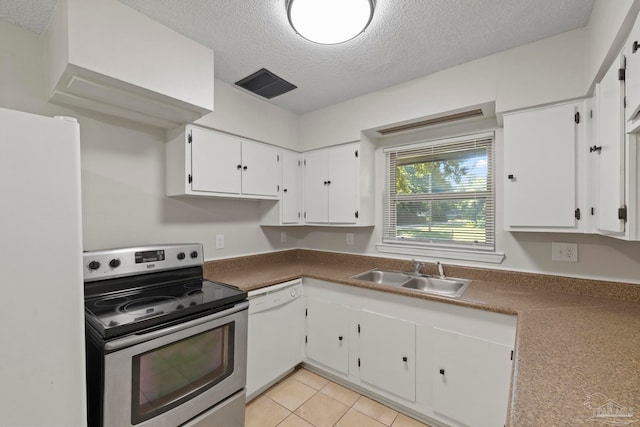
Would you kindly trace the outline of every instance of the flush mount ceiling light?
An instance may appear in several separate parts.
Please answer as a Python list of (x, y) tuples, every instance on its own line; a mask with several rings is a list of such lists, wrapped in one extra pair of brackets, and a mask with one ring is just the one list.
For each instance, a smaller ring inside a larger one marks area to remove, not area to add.
[(306, 39), (319, 44), (336, 44), (345, 42), (352, 39), (364, 31), (369, 24), (373, 16), (375, 0), (287, 0), (287, 11), (290, 24), (299, 35)]

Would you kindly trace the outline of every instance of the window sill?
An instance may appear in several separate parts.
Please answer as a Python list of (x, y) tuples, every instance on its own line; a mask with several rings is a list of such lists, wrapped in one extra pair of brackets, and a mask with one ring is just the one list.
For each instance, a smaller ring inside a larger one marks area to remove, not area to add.
[(400, 244), (383, 243), (376, 245), (378, 252), (384, 253), (419, 256), (423, 256), (432, 258), (441, 259), (472, 261), (499, 264), (503, 261), (505, 257), (504, 253), (500, 253), (491, 251), (479, 251), (445, 248), (423, 247)]

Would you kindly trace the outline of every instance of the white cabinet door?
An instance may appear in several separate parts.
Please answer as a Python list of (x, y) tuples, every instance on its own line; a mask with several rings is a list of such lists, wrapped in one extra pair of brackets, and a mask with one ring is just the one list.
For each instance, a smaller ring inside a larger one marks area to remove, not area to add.
[(286, 151), (282, 153), (282, 180), (281, 213), (282, 217), (281, 220), (283, 224), (297, 224), (301, 222), (300, 201), (302, 190), (300, 160), (300, 156), (296, 153)]
[(241, 141), (232, 136), (196, 127), (190, 127), (192, 141), (191, 146), (191, 190), (197, 191), (213, 192), (235, 194), (241, 194)]
[(599, 122), (598, 120), (599, 136), (597, 143), (598, 168), (599, 172), (598, 181), (597, 230), (604, 234), (620, 234), (625, 232), (625, 222), (618, 217), (618, 210), (625, 206), (624, 169), (624, 122), (623, 118), (624, 110), (624, 82), (618, 79), (618, 71), (621, 67), (620, 61), (616, 60), (598, 85), (597, 90)]
[(544, 229), (547, 231), (576, 231), (580, 227), (575, 213), (578, 207), (577, 192), (577, 163), (578, 125), (575, 115), (583, 110), (583, 103), (568, 103), (504, 115), (505, 191), (504, 201), (505, 213), (505, 229), (512, 231)]
[(415, 323), (366, 311), (361, 311), (359, 324), (360, 376), (361, 380), (411, 402), (415, 401), (415, 380), (416, 376), (415, 367)]
[(269, 145), (243, 140), (242, 143), (242, 194), (269, 196), (278, 197), (280, 169), (279, 154), (277, 149)]
[(624, 50), (626, 61), (625, 86), (625, 93), (627, 101), (626, 113), (627, 127), (627, 133), (630, 127), (637, 129), (640, 124), (640, 17), (639, 15), (625, 45)]
[(350, 144), (331, 148), (328, 153), (328, 187), (329, 193), (328, 210), (328, 221), (331, 223), (356, 224), (357, 185), (358, 181), (357, 167), (358, 163), (357, 153), (358, 149), (358, 144)]
[(434, 328), (433, 352), (436, 363), (433, 374), (433, 403), (434, 411), (467, 425), (477, 427), (492, 427), (504, 425), (507, 412), (512, 365), (512, 347), (503, 345), (438, 328)]
[(310, 298), (307, 301), (307, 337), (306, 352), (307, 358), (311, 359), (339, 372), (344, 374), (348, 373), (349, 352), (348, 341), (349, 309), (341, 305)]
[(328, 154), (327, 150), (318, 150), (306, 153), (304, 163), (304, 200), (305, 222), (310, 223), (328, 223), (328, 180)]

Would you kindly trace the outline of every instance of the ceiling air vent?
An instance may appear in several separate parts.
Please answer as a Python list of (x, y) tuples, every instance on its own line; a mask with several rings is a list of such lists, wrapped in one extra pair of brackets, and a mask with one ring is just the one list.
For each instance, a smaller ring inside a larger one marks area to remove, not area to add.
[(298, 87), (286, 81), (264, 68), (263, 68), (249, 76), (242, 79), (235, 83), (237, 85), (246, 90), (268, 99), (270, 99), (283, 94), (297, 88)]
[(466, 119), (481, 117), (483, 116), (483, 110), (480, 108), (443, 116), (424, 120), (391, 127), (378, 130), (377, 132), (383, 136), (401, 132), (415, 130), (431, 126), (454, 122)]

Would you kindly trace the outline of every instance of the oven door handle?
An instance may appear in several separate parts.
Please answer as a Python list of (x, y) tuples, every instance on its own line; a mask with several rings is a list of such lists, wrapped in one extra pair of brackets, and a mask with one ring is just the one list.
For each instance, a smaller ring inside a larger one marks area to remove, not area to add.
[(245, 301), (228, 309), (206, 316), (181, 323), (165, 328), (160, 329), (140, 335), (135, 334), (107, 342), (104, 345), (105, 350), (109, 352), (132, 346), (137, 344), (184, 330), (209, 322), (225, 317), (240, 311), (247, 310), (249, 306), (249, 302)]

